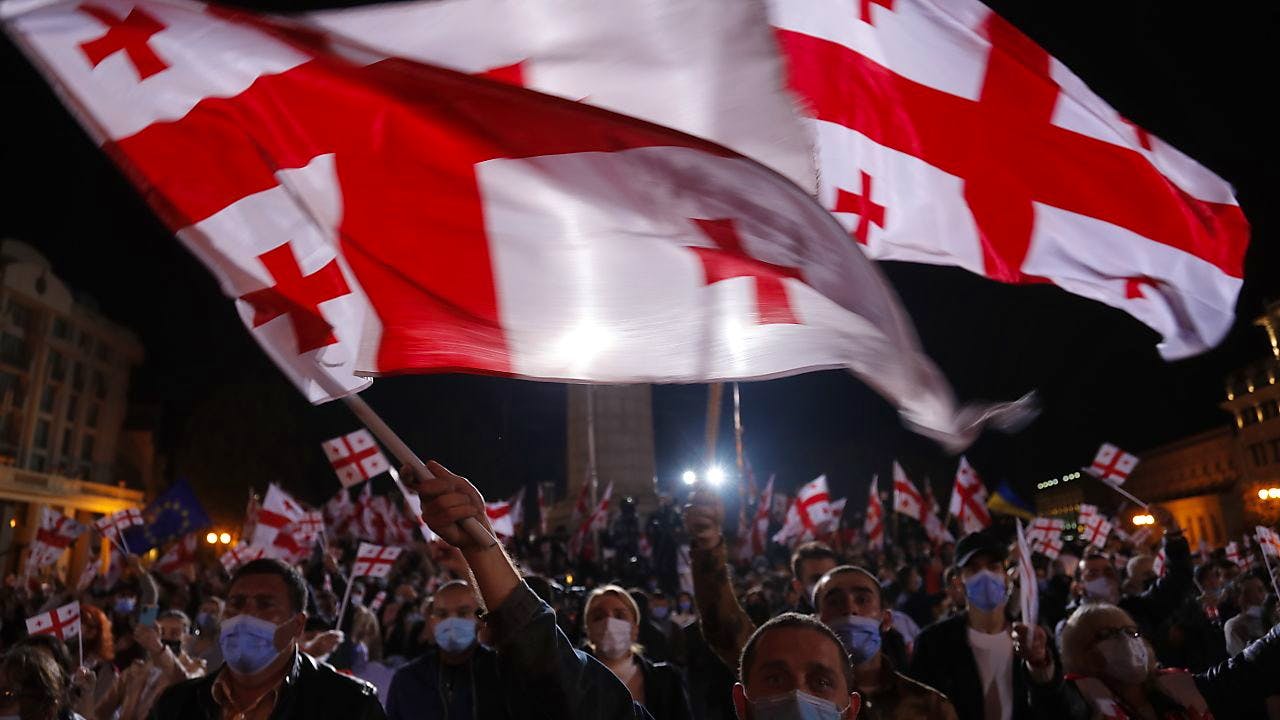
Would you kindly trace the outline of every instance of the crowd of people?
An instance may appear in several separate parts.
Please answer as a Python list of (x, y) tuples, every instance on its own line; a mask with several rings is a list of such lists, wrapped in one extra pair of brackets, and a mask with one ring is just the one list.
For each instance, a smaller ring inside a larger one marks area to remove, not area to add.
[[(786, 718), (957, 718), (972, 720), (1035, 718), (1280, 718), (1280, 620), (1274, 586), (1260, 557), (1227, 558), (1223, 549), (1193, 551), (1170, 513), (1152, 507), (1163, 536), (1139, 545), (1115, 535), (1101, 548), (1033, 558), (1039, 601), (1039, 617), (1021, 617), (1015, 539), (1002, 523), (939, 545), (909, 533), (879, 548), (848, 532), (743, 558), (726, 528), (723, 505), (714, 490), (698, 490), (680, 510), (668, 499), (644, 520), (625, 500), (608, 529), (572, 558), (560, 533), (492, 545), (479, 542), (457, 524), (470, 517), (489, 527), (482, 496), (468, 481), (433, 463), (434, 479), (418, 482), (423, 519), (440, 540), (407, 547), (385, 578), (353, 577), (355, 543), (332, 537), (299, 564), (263, 558), (227, 570), (206, 550), (177, 572), (163, 574), (132, 557), (124, 569), (71, 588), (53, 574), (11, 578), (0, 591), (0, 718), (176, 719), (197, 718), (615, 718), (772, 720)], [(26, 632), (25, 618), (78, 600), (81, 632), (67, 639)]]

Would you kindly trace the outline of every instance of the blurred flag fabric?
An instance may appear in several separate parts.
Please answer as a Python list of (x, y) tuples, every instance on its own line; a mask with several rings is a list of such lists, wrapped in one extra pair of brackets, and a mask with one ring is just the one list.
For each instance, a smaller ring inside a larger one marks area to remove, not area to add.
[(1031, 522), (1036, 517), (1033, 508), (1013, 491), (1007, 480), (1000, 483), (988, 500), (987, 505), (992, 512), (1018, 517)]
[(185, 478), (181, 478), (142, 511), (144, 524), (124, 530), (124, 535), (130, 551), (136, 554), (145, 552), (171, 539), (208, 528), (213, 524), (207, 513)]

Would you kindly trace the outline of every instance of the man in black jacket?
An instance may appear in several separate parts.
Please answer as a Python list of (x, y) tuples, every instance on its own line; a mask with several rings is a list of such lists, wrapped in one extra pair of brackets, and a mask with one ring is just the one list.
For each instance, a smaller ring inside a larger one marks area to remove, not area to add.
[(963, 537), (957, 545), (955, 563), (966, 591), (967, 612), (928, 626), (917, 638), (908, 676), (945, 694), (951, 701), (960, 720), (1021, 720), (1032, 717), (1032, 709), (1042, 694), (1051, 698), (1056, 694), (1058, 684), (1055, 661), (1049, 646), (1047, 631), (1038, 626), (1010, 626), (1005, 614), (1008, 597), (1008, 585), (1004, 565), (1008, 547), (992, 533), (985, 530)]
[(234, 717), (244, 720), (282, 720), (330, 717), (346, 720), (383, 720), (385, 716), (372, 685), (337, 673), (330, 665), (320, 663), (297, 648), (306, 620), (307, 585), (297, 570), (277, 560), (261, 559), (242, 565), (232, 578), (219, 638), (226, 662), (219, 672), (172, 686), (158, 699), (150, 716), (152, 720), (217, 720)]

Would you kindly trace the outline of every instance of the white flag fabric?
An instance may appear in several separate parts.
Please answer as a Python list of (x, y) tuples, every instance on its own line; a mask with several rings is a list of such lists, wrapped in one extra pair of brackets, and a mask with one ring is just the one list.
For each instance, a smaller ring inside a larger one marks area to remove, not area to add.
[(992, 521), (987, 507), (988, 493), (981, 479), (964, 456), (960, 457), (949, 505), (949, 515), (956, 517), (965, 533), (973, 533), (991, 525)]
[(358, 548), (352, 571), (352, 577), (367, 577), (384, 578), (388, 576), (395, 561), (402, 552), (402, 547), (382, 546), (362, 542)]
[(1124, 451), (1110, 443), (1103, 443), (1099, 449), (1091, 465), (1085, 471), (1097, 478), (1116, 486), (1122, 485), (1128, 478), (1139, 461), (1137, 457)]
[(37, 615), (27, 619), (26, 624), (28, 635), (38, 635), (45, 634), (52, 635), (63, 641), (76, 636), (81, 633), (80, 614), (80, 607), (78, 602), (71, 602), (48, 612)]
[[(1082, 541), (1100, 548), (1104, 547), (1110, 534), (1114, 527), (1112, 523), (1108, 518), (1097, 511), (1096, 507), (1082, 504), (1080, 523), (1083, 527), (1079, 536)], [(1088, 507), (1093, 509), (1087, 516), (1083, 509)]]
[(221, 563), (228, 574), (233, 573), (239, 566), (251, 561), (266, 557), (266, 549), (261, 546), (241, 542), (224, 552), (220, 558)]
[(822, 475), (807, 483), (798, 490), (795, 500), (788, 510), (783, 528), (774, 537), (774, 541), (783, 544), (793, 544), (815, 539), (823, 527), (830, 523), (831, 515), (831, 507), (826, 476)]
[(1032, 542), (1046, 538), (1055, 538), (1060, 537), (1061, 533), (1066, 529), (1066, 521), (1058, 518), (1036, 517), (1026, 530), (1026, 537), (1029, 542)]
[(1016, 529), (1018, 552), (1018, 563), (1020, 606), (1023, 622), (1033, 628), (1038, 624), (1038, 586), (1037, 579), (1032, 562), (1032, 551), (1029, 547), (1022, 522), (1019, 518), (1016, 522)]
[(884, 547), (885, 536), (883, 503), (878, 493), (878, 476), (873, 476), (868, 497), (868, 502), (863, 529), (868, 539), (869, 547), (880, 549)]
[(87, 528), (73, 519), (62, 514), (47, 506), (42, 506), (40, 523), (32, 542), (28, 560), (31, 567), (36, 568), (45, 567), (57, 561), (76, 538), (80, 536)]
[(788, 84), (798, 96), (816, 140), (820, 183), (818, 199), (841, 219), (852, 240), (872, 258), (956, 266), (1003, 283), (1052, 283), (1066, 291), (1119, 308), (1164, 336), (1158, 350), (1169, 360), (1197, 354), (1217, 345), (1233, 323), (1250, 229), (1227, 181), (1123, 117), (1048, 52), (977, 0), (770, 0), (770, 16), (788, 66)]
[(347, 488), (368, 480), (391, 469), (390, 464), (371, 434), (367, 429), (362, 428), (351, 433), (328, 440), (322, 444), (322, 448), (334, 469), (343, 487)]
[(1256, 526), (1256, 539), (1265, 557), (1280, 558), (1280, 535), (1266, 527), (1262, 526)]
[(515, 533), (512, 503), (508, 500), (497, 501), (485, 503), (486, 514), (494, 533), (500, 537), (513, 537)]
[(923, 523), (926, 535), (935, 546), (955, 542), (955, 538), (946, 526), (940, 516), (941, 510), (932, 490), (932, 486), (926, 477), (925, 487), (923, 493), (924, 507), (924, 516)]
[(925, 507), (923, 497), (897, 461), (895, 461), (892, 468), (894, 484), (894, 511), (923, 523), (925, 515)]
[[(74, 108), (79, 119), (185, 244), (216, 276), (254, 338), (311, 401), (321, 402), (364, 388), (366, 375), (457, 370), (557, 381), (619, 382), (698, 382), (767, 378), (845, 367), (896, 405), (906, 424), (953, 449), (969, 444), (987, 421), (1007, 426), (1026, 419), (1026, 404), (960, 408), (940, 371), (922, 352), (910, 321), (891, 287), (831, 214), (799, 187), (755, 161), (695, 136), (517, 87), (363, 51), (326, 32), (271, 32), (269, 26), (289, 21), (182, 0), (103, 0), (104, 12), (88, 12), (78, 0), (55, 0), (9, 16), (4, 27)], [(692, 96), (713, 97), (738, 58), (733, 53), (687, 78)], [(776, 80), (728, 87), (733, 97), (788, 102)], [(117, 49), (111, 29), (129, 17), (154, 30)], [(735, 105), (732, 118), (717, 112), (709, 124), (743, 121), (759, 106)], [(759, 32), (748, 24), (723, 37)], [(698, 7), (708, 22), (724, 19)]]
[(106, 537), (110, 537), (120, 541), (123, 531), (130, 527), (143, 525), (144, 521), (140, 510), (136, 508), (128, 508), (102, 516), (93, 523), (95, 528)]
[(306, 509), (278, 485), (271, 482), (257, 512), (257, 520), (251, 541), (252, 545), (268, 548), (273, 545), (278, 534), (287, 526), (304, 518), (307, 513)]

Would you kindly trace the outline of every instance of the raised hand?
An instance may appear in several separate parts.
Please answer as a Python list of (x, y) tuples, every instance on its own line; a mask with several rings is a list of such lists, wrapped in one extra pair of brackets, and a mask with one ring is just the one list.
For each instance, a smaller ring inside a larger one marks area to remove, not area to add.
[(414, 483), (408, 487), (417, 491), (422, 501), (422, 518), (432, 530), (446, 542), (463, 551), (486, 548), (457, 523), (467, 518), (475, 518), (492, 535), (492, 531), (484, 507), (484, 498), (468, 480), (451, 472), (435, 461), (428, 461), (427, 467), (433, 478), (425, 479), (414, 476)]
[(684, 510), (683, 516), (685, 527), (695, 547), (702, 549), (710, 549), (722, 542), (722, 532), (724, 513), (723, 503), (718, 495), (713, 491), (700, 488), (694, 492)]

